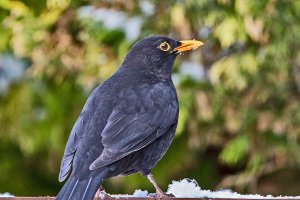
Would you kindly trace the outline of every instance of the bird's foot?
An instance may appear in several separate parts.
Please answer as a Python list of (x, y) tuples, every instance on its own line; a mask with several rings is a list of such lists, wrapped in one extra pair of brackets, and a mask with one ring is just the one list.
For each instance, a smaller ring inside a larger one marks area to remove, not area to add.
[(161, 191), (156, 191), (156, 193), (151, 193), (147, 196), (152, 197), (153, 197), (157, 199), (169, 198), (176, 197), (172, 194), (167, 194)]
[(156, 199), (160, 199), (165, 198), (174, 197), (174, 195), (172, 194), (165, 194), (159, 187), (155, 181), (153, 176), (150, 172), (149, 176), (148, 174), (147, 177), (153, 185), (154, 186), (156, 190), (156, 194), (152, 195), (152, 194), (148, 195), (156, 198)]
[(98, 199), (105, 200), (107, 196), (108, 198), (110, 195), (109, 194), (105, 192), (104, 188), (101, 186), (100, 186), (95, 196), (97, 200)]

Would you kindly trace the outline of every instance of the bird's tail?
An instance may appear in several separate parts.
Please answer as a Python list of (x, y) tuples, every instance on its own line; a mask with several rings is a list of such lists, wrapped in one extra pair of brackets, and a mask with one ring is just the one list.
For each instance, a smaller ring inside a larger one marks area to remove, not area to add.
[(74, 176), (71, 176), (64, 185), (58, 194), (56, 198), (56, 200), (93, 200), (96, 192), (98, 188), (99, 188), (103, 181), (103, 179), (102, 178), (98, 176), (85, 179), (79, 179)]

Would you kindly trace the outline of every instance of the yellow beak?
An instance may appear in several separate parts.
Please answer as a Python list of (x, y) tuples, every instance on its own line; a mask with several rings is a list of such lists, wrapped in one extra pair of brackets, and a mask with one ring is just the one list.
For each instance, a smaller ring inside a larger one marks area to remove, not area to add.
[(195, 40), (184, 40), (179, 42), (181, 42), (181, 45), (173, 49), (175, 50), (172, 51), (176, 51), (178, 53), (182, 52), (196, 49), (204, 44), (203, 42)]

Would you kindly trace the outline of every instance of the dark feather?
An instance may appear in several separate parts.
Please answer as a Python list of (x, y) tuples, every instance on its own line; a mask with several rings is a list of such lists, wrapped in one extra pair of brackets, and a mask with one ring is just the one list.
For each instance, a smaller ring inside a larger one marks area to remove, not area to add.
[(76, 176), (71, 177), (68, 180), (64, 185), (60, 192), (59, 193), (56, 198), (56, 200), (90, 200), (94, 199), (94, 196), (97, 190), (103, 182), (103, 178), (99, 175), (98, 176), (92, 177), (86, 177), (85, 179), (81, 179), (74, 177)]
[[(133, 96), (142, 100), (148, 97), (147, 105), (141, 105), (135, 110), (141, 111), (131, 115), (127, 115), (124, 113), (130, 113), (133, 107), (128, 107), (128, 104), (119, 105), (117, 109), (114, 109), (112, 113), (109, 117), (106, 125), (101, 134), (102, 138), (102, 142), (104, 149), (101, 155), (91, 164), (90, 168), (91, 170), (105, 166), (110, 164), (128, 155), (145, 147), (166, 132), (170, 126), (177, 122), (178, 107), (177, 102), (176, 95), (173, 90), (172, 86), (168, 83), (161, 83), (147, 87), (137, 88), (135, 93), (131, 88), (124, 91), (123, 95), (127, 95), (127, 97)], [(140, 108), (144, 106), (144, 110)], [(156, 100), (159, 98), (163, 100)]]
[(73, 127), (66, 145), (64, 154), (61, 163), (60, 171), (59, 176), (59, 180), (60, 182), (64, 181), (69, 173), (70, 173), (72, 164), (77, 147), (83, 136), (85, 134), (91, 119), (90, 113), (93, 109), (91, 108), (95, 107), (95, 104), (96, 95), (97, 88), (91, 95), (88, 99), (79, 117)]

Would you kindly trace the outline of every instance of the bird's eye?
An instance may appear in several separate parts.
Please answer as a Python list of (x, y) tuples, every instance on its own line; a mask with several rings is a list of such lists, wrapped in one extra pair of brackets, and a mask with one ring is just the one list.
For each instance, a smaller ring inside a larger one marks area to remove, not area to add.
[(168, 51), (170, 49), (170, 45), (165, 41), (166, 42), (161, 43), (159, 47), (160, 49), (160, 50), (164, 51)]

